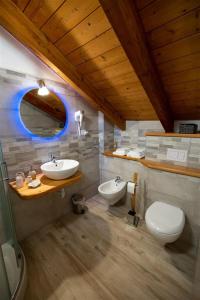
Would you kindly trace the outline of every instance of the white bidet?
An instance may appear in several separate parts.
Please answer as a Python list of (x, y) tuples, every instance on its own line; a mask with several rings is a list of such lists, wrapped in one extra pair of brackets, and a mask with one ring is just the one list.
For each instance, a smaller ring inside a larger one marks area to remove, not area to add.
[(101, 184), (98, 188), (98, 190), (102, 197), (107, 200), (107, 201), (109, 205), (113, 205), (117, 202), (125, 195), (126, 191), (126, 182), (118, 178), (116, 179), (114, 179)]

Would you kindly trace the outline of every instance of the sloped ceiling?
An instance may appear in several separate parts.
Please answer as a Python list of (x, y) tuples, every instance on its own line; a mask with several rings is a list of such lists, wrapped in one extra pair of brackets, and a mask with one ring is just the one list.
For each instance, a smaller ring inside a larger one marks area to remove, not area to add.
[[(122, 46), (99, 1), (95, 0), (66, 0), (43, 1), (37, 0), (12, 0), (13, 2), (34, 25), (63, 56), (73, 67), (75, 77), (79, 77), (79, 83), (85, 83), (91, 89), (98, 103), (97, 109), (103, 110), (121, 129), (125, 120), (158, 120), (158, 112), (153, 108), (152, 103), (136, 74), (133, 65), (127, 57), (127, 53)], [(136, 3), (150, 47), (150, 51), (159, 72), (159, 76), (164, 87), (173, 114), (171, 118), (182, 119), (199, 118), (200, 107), (199, 98), (199, 52), (200, 48), (199, 31), (199, 0), (170, 0), (166, 1), (158, 0), (137, 0)], [(8, 21), (3, 20), (2, 25), (9, 28)], [(12, 1), (1, 0), (7, 3)]]
[[(123, 50), (100, 4), (98, 0), (77, 0), (65, 1), (61, 0), (53, 1), (37, 1), (33, 0), (29, 1), (17, 1), (13, 0), (30, 20), (35, 24), (77, 69), (82, 75), (87, 78), (90, 84), (96, 89), (98, 93), (103, 95), (106, 99), (121, 115), (125, 119), (147, 119), (149, 120), (157, 118), (150, 102)], [(139, 109), (142, 105), (143, 109)]]
[(175, 119), (200, 119), (200, 31), (200, 0), (194, 0), (189, 1), (183, 0), (154, 1), (146, 0), (137, 0), (139, 12), (152, 54), (155, 61), (170, 103), (172, 110)]

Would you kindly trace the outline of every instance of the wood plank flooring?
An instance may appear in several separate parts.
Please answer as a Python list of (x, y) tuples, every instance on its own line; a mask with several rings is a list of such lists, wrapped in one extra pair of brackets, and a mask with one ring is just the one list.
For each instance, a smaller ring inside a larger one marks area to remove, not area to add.
[(128, 225), (125, 221), (122, 209), (122, 214), (107, 211), (107, 207), (99, 196), (95, 196), (88, 203), (88, 212), (84, 215), (78, 215), (68, 214), (52, 224), (47, 226), (34, 234), (23, 242), (22, 246), (27, 260), (29, 280), (25, 300), (112, 300), (116, 299), (122, 300), (190, 300), (193, 257), (183, 253), (163, 248), (155, 242), (142, 226), (136, 229)]

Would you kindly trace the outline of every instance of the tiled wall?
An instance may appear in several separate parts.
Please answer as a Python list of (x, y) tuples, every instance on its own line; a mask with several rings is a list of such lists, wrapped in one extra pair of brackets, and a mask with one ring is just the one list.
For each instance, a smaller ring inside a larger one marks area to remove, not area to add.
[[(161, 201), (182, 208), (186, 216), (186, 222), (185, 229), (180, 239), (196, 247), (199, 239), (200, 225), (199, 221), (200, 219), (200, 179), (176, 174), (149, 169), (143, 166), (138, 162), (126, 160), (118, 158), (107, 157), (103, 156), (100, 167), (101, 171), (101, 181), (104, 182), (114, 178), (118, 175), (122, 177), (125, 181), (131, 180), (134, 172), (139, 173), (139, 184), (137, 188), (137, 211), (143, 219), (146, 209), (155, 201)], [(127, 213), (130, 206), (130, 198), (127, 196), (126, 202), (127, 208)]]
[(164, 132), (162, 125), (159, 121), (127, 121), (126, 124), (126, 129), (125, 131), (121, 131), (121, 130), (115, 127), (114, 132), (115, 142), (117, 145), (117, 147), (131, 146), (136, 147), (145, 147), (145, 143), (146, 141), (145, 136), (145, 132), (150, 131)]
[[(161, 137), (147, 136), (146, 139), (146, 149), (145, 154), (147, 159), (158, 161), (168, 162), (172, 164), (182, 165), (184, 166), (200, 168), (200, 139), (198, 138), (190, 138), (168, 137)], [(169, 148), (181, 150), (186, 150), (187, 152), (187, 159), (185, 162), (173, 161), (168, 161), (167, 156), (167, 149)]]
[[(117, 147), (122, 147), (126, 146), (131, 147), (140, 147), (145, 148), (145, 155), (147, 159), (158, 161), (167, 162), (174, 164), (191, 167), (200, 168), (200, 139), (196, 138), (163, 137), (161, 136), (156, 137), (152, 136), (145, 136), (145, 132), (164, 132), (163, 127), (159, 121), (127, 121), (126, 124), (126, 130), (122, 132), (119, 128), (114, 128), (114, 142)], [(167, 149), (170, 148), (187, 151), (187, 158), (186, 162), (172, 161), (168, 161), (167, 156)], [(181, 121), (175, 121), (175, 126), (176, 132)], [(199, 121), (186, 121), (191, 123), (195, 123), (199, 125)]]
[[(107, 121), (102, 112), (99, 112), (98, 115), (99, 136), (99, 163), (100, 167), (102, 165), (102, 161), (104, 157), (103, 155), (104, 151), (108, 150), (112, 150), (114, 147), (114, 126)], [(101, 180), (102, 176), (101, 172), (101, 168), (99, 168), (100, 180), (100, 182), (102, 182)]]
[[(5, 159), (7, 163), (10, 178), (15, 177), (16, 172), (24, 170), (31, 163), (38, 171), (41, 164), (49, 159), (48, 154), (52, 152), (56, 156), (62, 158), (68, 158), (70, 157), (81, 161), (98, 155), (98, 124), (97, 113), (87, 105), (83, 99), (79, 96), (70, 88), (55, 82), (50, 82), (46, 81), (46, 84), (59, 93), (62, 94), (63, 99), (67, 102), (69, 110), (69, 127), (64, 135), (59, 139), (48, 142), (29, 136), (23, 134), (18, 127), (17, 112), (13, 102), (15, 102), (15, 98), (19, 91), (36, 84), (36, 78), (30, 78), (23, 73), (23, 80), (21, 74), (12, 74), (12, 76), (4, 70), (0, 70), (0, 84), (1, 90), (0, 113), (2, 125), (0, 129), (0, 138)], [(84, 137), (78, 137), (76, 125), (74, 121), (74, 112), (79, 109), (83, 109), (85, 112), (85, 126), (89, 132), (88, 136)]]
[(104, 151), (109, 150), (114, 148), (114, 128), (112, 124), (107, 121), (107, 119), (105, 119), (104, 122)]
[[(51, 152), (56, 156), (60, 158), (66, 158), (77, 159), (80, 163), (80, 168), (83, 172), (84, 176), (80, 183), (66, 188), (66, 197), (62, 200), (60, 193), (54, 193), (43, 198), (27, 202), (22, 200), (13, 193), (11, 193), (14, 216), (18, 237), (22, 239), (45, 224), (58, 217), (70, 209), (70, 198), (72, 193), (77, 192), (83, 193), (86, 197), (90, 197), (97, 193), (97, 188), (99, 184), (99, 147), (98, 124), (98, 113), (94, 110), (73, 90), (68, 86), (55, 81), (45, 80), (47, 86), (61, 95), (63, 101), (66, 101), (69, 112), (69, 125), (67, 130), (63, 136), (58, 139), (48, 142), (36, 139), (30, 136), (26, 136), (21, 130), (18, 121), (16, 104), (19, 93), (25, 89), (35, 86), (38, 78), (25, 74), (0, 69), (0, 88), (1, 92), (0, 99), (0, 118), (1, 122), (0, 131), (0, 141), (2, 146), (4, 157), (7, 163), (9, 176), (11, 178), (15, 177), (16, 172), (21, 171), (28, 171), (30, 164), (38, 171), (40, 170), (40, 165), (48, 160)], [(74, 121), (74, 112), (77, 110), (85, 110), (85, 119), (84, 124), (85, 128), (90, 133), (85, 137), (78, 137), (76, 125)]]
[[(125, 181), (131, 180), (134, 172), (139, 173), (139, 185), (137, 191), (137, 205), (139, 213), (143, 217), (148, 206), (155, 201), (162, 201), (180, 207), (184, 210), (186, 217), (186, 224), (184, 232), (181, 238), (188, 243), (197, 246), (199, 235), (200, 225), (198, 220), (200, 219), (200, 197), (200, 179), (191, 177), (154, 170), (144, 167), (138, 162), (102, 156), (100, 163), (100, 180), (103, 182), (114, 178), (118, 175), (122, 177)], [(159, 121), (142, 121), (138, 122), (130, 121), (127, 124), (127, 129), (125, 132), (115, 128), (115, 140), (117, 143), (118, 147), (131, 146), (144, 147), (146, 150), (146, 155), (147, 159), (160, 160), (166, 161), (166, 151), (167, 147), (181, 149), (188, 149), (188, 154), (187, 165), (196, 167), (200, 167), (199, 163), (200, 143), (200, 139), (185, 139), (177, 138), (155, 137), (145, 137), (145, 132), (154, 131), (162, 132), (163, 129)], [(127, 196), (126, 205), (130, 207), (130, 200)]]

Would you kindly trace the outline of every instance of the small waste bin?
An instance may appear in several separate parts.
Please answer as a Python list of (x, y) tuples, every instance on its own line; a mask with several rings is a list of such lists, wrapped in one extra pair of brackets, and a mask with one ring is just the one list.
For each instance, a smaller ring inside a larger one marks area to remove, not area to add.
[(85, 202), (85, 197), (83, 195), (79, 194), (75, 194), (71, 197), (73, 208), (73, 212), (77, 214), (84, 214), (85, 212), (85, 208), (86, 208), (85, 204), (86, 200)]

